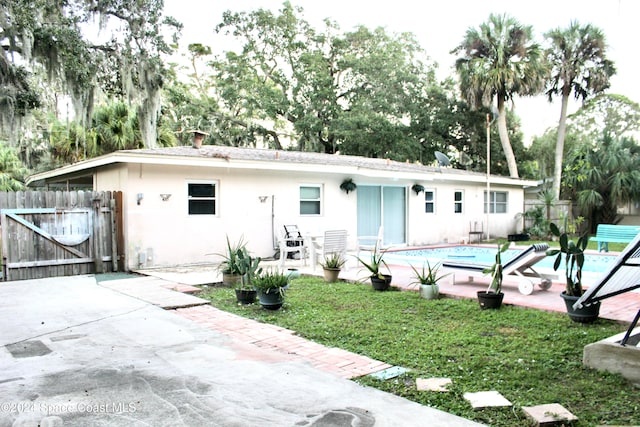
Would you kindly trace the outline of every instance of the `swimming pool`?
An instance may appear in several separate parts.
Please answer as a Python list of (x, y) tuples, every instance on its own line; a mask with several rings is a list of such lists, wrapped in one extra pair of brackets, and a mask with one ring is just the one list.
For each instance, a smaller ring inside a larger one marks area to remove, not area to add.
[[(387, 263), (407, 264), (419, 267), (427, 260), (432, 264), (445, 261), (493, 265), (497, 251), (497, 246), (452, 245), (429, 248), (423, 248), (407, 250), (394, 250), (386, 251), (384, 258)], [(583, 273), (602, 273), (613, 263), (618, 255), (608, 254), (586, 253)], [(555, 256), (544, 258), (536, 264), (536, 268), (553, 270), (553, 264)], [(509, 249), (502, 254), (503, 265), (518, 254), (524, 247), (520, 249)], [(562, 263), (559, 270), (564, 268)]]

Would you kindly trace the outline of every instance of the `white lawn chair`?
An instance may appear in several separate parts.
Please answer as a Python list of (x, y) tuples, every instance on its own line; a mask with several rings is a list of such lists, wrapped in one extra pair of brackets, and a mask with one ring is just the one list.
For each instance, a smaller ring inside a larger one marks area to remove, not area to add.
[(360, 258), (360, 252), (364, 251), (368, 252), (372, 252), (377, 249), (377, 250), (381, 250), (386, 249), (383, 245), (384, 229), (381, 225), (376, 236), (357, 236), (358, 244), (357, 253), (357, 257)]
[(312, 252), (312, 264), (314, 271), (318, 262), (317, 255), (319, 253), (323, 260), (332, 254), (338, 253), (344, 258), (346, 258), (347, 246), (347, 237), (348, 235), (347, 230), (326, 230), (321, 243), (316, 241), (314, 250)]
[[(505, 279), (516, 279), (518, 282), (518, 290), (525, 295), (529, 295), (533, 292), (534, 286), (532, 278), (540, 279), (539, 285), (542, 290), (548, 290), (552, 284), (551, 279), (556, 278), (558, 276), (540, 274), (532, 267), (538, 262), (547, 256), (546, 252), (549, 247), (544, 243), (539, 244), (533, 244), (507, 262), (503, 264), (503, 275)], [(483, 276), (490, 277), (482, 271), (492, 266), (490, 265), (467, 263), (458, 263), (450, 260), (442, 262), (443, 267), (452, 270), (452, 282), (455, 286), (456, 280), (456, 272), (463, 276), (468, 276), (469, 282), (473, 282), (473, 277)]]

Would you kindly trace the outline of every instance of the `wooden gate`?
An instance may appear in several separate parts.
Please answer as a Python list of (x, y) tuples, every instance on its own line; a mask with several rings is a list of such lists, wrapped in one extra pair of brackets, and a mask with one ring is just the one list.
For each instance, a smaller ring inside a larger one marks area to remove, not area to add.
[(124, 271), (122, 223), (122, 192), (103, 192), (81, 191), (66, 192), (58, 191), (19, 191), (17, 192), (0, 192), (0, 223), (2, 239), (2, 252), (3, 280), (19, 280), (49, 277), (101, 273), (112, 271)]

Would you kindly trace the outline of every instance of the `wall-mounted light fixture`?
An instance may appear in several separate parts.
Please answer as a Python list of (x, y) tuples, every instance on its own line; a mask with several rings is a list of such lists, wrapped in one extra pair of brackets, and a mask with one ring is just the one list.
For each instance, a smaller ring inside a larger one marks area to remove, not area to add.
[(142, 193), (138, 193), (137, 196), (137, 204), (140, 205), (143, 198), (144, 198), (144, 194)]
[(163, 202), (164, 201), (168, 201), (171, 196), (171, 194), (160, 194), (160, 196)]
[(268, 198), (268, 196), (259, 196), (259, 199), (261, 203), (265, 203)]

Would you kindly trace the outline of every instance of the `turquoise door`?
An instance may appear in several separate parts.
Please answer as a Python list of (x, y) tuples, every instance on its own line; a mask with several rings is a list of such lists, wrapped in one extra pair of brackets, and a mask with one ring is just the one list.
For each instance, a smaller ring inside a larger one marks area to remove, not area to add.
[(359, 185), (356, 192), (357, 196), (358, 236), (372, 236), (377, 235), (380, 226), (384, 226), (384, 245), (406, 243), (406, 191), (404, 187)]

